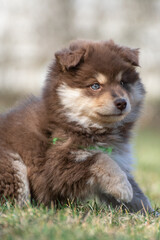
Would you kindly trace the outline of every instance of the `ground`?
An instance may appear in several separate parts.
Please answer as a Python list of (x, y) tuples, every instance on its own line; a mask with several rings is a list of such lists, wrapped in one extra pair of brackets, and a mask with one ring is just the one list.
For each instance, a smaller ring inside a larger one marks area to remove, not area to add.
[[(9, 240), (15, 239), (32, 240), (30, 239), (47, 240), (52, 239), (65, 240), (80, 239), (85, 240), (122, 239), (124, 240), (129, 239), (143, 240), (144, 239), (153, 239), (160, 240), (160, 219), (150, 215), (143, 216), (139, 214), (122, 213), (121, 209), (117, 210), (98, 204), (94, 201), (91, 201), (84, 204), (83, 203), (73, 204), (68, 202), (68, 206), (60, 206), (56, 209), (54, 208), (48, 209), (42, 206), (39, 207), (33, 206), (29, 203), (22, 209), (10, 205), (9, 203), (5, 206), (0, 206), (0, 239)], [(139, 160), (137, 163), (137, 169), (135, 173), (136, 178), (144, 191), (151, 200), (153, 206), (158, 209), (160, 206), (160, 170), (159, 166), (160, 144), (160, 139), (158, 131), (147, 131), (145, 130), (140, 133), (135, 142), (136, 155)]]

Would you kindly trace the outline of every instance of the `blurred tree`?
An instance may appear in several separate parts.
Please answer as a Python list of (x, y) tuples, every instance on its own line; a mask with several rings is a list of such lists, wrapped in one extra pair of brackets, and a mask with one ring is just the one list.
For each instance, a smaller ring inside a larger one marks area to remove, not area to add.
[(151, 0), (153, 1), (147, 0), (138, 0), (130, 1), (122, 0), (122, 6), (124, 17), (126, 21), (125, 27), (123, 31), (123, 35), (121, 35), (121, 38), (125, 39), (132, 44), (134, 44), (136, 39), (139, 43), (144, 43), (144, 41), (146, 45), (146, 38), (144, 38), (144, 33), (149, 26), (154, 23), (155, 19), (156, 9), (156, 4), (157, 0)]
[(39, 4), (39, 0), (35, 0), (33, 4), (38, 5), (38, 8), (34, 17), (35, 25), (35, 32), (36, 32), (35, 36), (38, 47), (40, 43), (42, 49), (40, 50), (41, 57), (41, 61), (43, 58), (45, 62), (47, 57), (46, 53), (54, 53), (55, 49), (57, 49), (69, 41), (73, 38), (74, 38), (74, 33), (75, 31), (74, 26), (75, 21), (74, 19), (75, 15), (74, 6), (74, 1), (72, 0), (66, 0), (68, 1), (60, 0), (51, 0), (41, 1), (41, 4)]

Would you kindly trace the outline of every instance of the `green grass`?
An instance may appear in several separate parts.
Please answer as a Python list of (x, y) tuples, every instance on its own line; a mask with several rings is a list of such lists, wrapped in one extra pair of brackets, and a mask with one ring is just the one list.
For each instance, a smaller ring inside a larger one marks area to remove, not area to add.
[(154, 206), (155, 204), (160, 206), (160, 132), (159, 130), (156, 130), (152, 131), (144, 131), (138, 136), (135, 147), (137, 154), (138, 163), (136, 168), (136, 172), (135, 175), (137, 180), (140, 184), (145, 192), (150, 198), (153, 202), (152, 202)]
[[(41, 240), (55, 239), (62, 240), (73, 240), (77, 239), (82, 240), (102, 240), (108, 239), (125, 240), (134, 239), (138, 240), (149, 239), (153, 239), (160, 240), (160, 218), (156, 218), (151, 215), (144, 216), (137, 214), (122, 213), (121, 209), (115, 210), (101, 205), (97, 205), (95, 201), (92, 201), (84, 204), (80, 203), (76, 206), (70, 203), (66, 206), (60, 207), (57, 209), (52, 208), (48, 209), (42, 206), (38, 207), (32, 206), (29, 204), (22, 209), (12, 206), (8, 204), (0, 208), (0, 239), (9, 240), (15, 239), (32, 240), (32, 239)], [(137, 156), (139, 160), (135, 175), (137, 180), (146, 194), (150, 197), (153, 206), (160, 207), (160, 170), (159, 166), (160, 156), (160, 138), (159, 133), (149, 132), (150, 131), (141, 133), (136, 142), (136, 146)]]

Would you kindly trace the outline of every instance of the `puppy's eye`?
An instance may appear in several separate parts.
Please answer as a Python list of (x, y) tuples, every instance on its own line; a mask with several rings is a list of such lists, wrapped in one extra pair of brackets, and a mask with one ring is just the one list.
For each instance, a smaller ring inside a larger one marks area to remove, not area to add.
[(127, 84), (127, 82), (126, 82), (122, 80), (121, 79), (120, 84), (121, 86), (125, 88)]
[(98, 83), (95, 83), (89, 87), (92, 88), (90, 89), (97, 91), (95, 90), (99, 90), (101, 87), (102, 86)]
[(121, 80), (120, 83), (120, 85), (124, 86), (124, 81)]

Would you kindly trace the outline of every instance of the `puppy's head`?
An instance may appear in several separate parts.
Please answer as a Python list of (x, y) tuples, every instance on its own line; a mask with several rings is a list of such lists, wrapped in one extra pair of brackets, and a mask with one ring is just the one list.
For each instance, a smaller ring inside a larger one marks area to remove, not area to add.
[(56, 70), (58, 73), (58, 82), (56, 91), (64, 113), (69, 122), (75, 122), (84, 127), (94, 127), (101, 128), (113, 123), (120, 123), (126, 121), (135, 121), (136, 115), (143, 99), (144, 93), (144, 89), (135, 68), (139, 65), (138, 60), (138, 49), (132, 49), (125, 47), (121, 47), (113, 43), (113, 41), (105, 42), (76, 41), (72, 43), (68, 49), (65, 49), (56, 53)]

